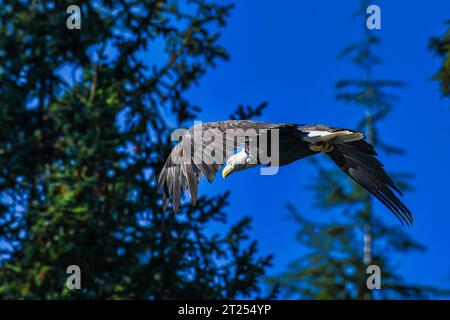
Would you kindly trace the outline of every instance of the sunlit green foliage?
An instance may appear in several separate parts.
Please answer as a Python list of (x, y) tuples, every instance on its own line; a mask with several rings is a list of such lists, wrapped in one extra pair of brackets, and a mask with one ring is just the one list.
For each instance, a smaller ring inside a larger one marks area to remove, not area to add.
[(445, 96), (450, 96), (450, 20), (445, 23), (449, 26), (445, 32), (442, 37), (438, 38), (435, 37), (431, 39), (429, 45), (432, 50), (442, 59), (442, 64), (439, 70), (434, 74), (433, 79), (439, 81), (442, 95)]
[[(82, 30), (67, 30), (66, 25), (67, 1), (10, 1), (3, 3), (0, 12), (0, 177), (0, 298), (199, 298), (256, 297), (260, 291), (258, 284), (270, 262), (270, 257), (258, 257), (256, 243), (249, 238), (250, 221), (245, 217), (222, 236), (205, 231), (211, 222), (224, 223), (228, 193), (213, 197), (201, 196), (195, 209), (186, 204), (178, 215), (162, 210), (160, 196), (156, 191), (156, 178), (171, 148), (170, 134), (173, 128), (190, 125), (199, 109), (188, 101), (185, 93), (218, 59), (227, 59), (227, 54), (217, 41), (232, 6), (201, 0), (176, 5), (175, 1), (105, 1), (77, 1), (82, 11)], [(66, 288), (66, 268), (74, 263), (82, 269), (82, 290), (74, 291)]]

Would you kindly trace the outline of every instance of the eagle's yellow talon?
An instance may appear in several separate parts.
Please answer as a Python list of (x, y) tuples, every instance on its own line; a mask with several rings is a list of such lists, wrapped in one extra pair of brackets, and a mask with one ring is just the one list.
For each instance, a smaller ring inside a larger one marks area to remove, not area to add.
[(310, 145), (310, 149), (315, 152), (323, 152), (327, 153), (331, 152), (334, 148), (332, 144), (325, 142), (319, 142)]
[(324, 152), (328, 153), (332, 151), (334, 147), (330, 144), (326, 144), (324, 150)]

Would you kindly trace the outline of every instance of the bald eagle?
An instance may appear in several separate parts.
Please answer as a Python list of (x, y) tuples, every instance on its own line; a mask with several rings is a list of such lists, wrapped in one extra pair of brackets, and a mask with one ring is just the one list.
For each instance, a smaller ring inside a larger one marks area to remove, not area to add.
[[(222, 172), (223, 179), (236, 172), (261, 165), (281, 167), (303, 158), (320, 153), (324, 153), (345, 173), (387, 207), (403, 224), (412, 225), (413, 219), (412, 215), (408, 209), (398, 198), (393, 191), (403, 195), (385, 171), (381, 162), (375, 157), (377, 154), (372, 145), (365, 141), (362, 133), (353, 130), (320, 125), (281, 124), (246, 120), (228, 120), (198, 124), (178, 136), (178, 142), (171, 151), (159, 176), (158, 183), (158, 190), (163, 193), (163, 204), (165, 210), (171, 197), (174, 213), (179, 209), (181, 194), (188, 190), (192, 204), (196, 205), (198, 190), (198, 184), (202, 175), (211, 183), (217, 173), (226, 161), (226, 164)], [(275, 138), (266, 138), (277, 136), (276, 151), (278, 155), (277, 163), (270, 162), (263, 163), (258, 155), (262, 151), (268, 153), (275, 144)], [(224, 155), (224, 161), (216, 160), (216, 155)]]

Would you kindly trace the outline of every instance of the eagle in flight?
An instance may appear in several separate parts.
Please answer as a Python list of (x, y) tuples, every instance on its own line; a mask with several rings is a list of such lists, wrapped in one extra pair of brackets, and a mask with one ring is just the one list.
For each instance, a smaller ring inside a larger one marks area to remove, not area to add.
[[(223, 179), (235, 172), (262, 165), (277, 167), (284, 166), (300, 159), (320, 153), (324, 153), (345, 173), (387, 207), (403, 224), (412, 225), (413, 219), (412, 215), (408, 209), (398, 198), (393, 191), (403, 195), (383, 168), (382, 163), (375, 157), (377, 154), (372, 145), (365, 141), (363, 134), (352, 130), (321, 125), (280, 124), (246, 120), (229, 120), (197, 124), (180, 135), (176, 144), (167, 159), (158, 179), (158, 190), (163, 192), (163, 202), (165, 210), (171, 197), (174, 213), (179, 209), (181, 194), (188, 190), (192, 203), (196, 204), (198, 192), (198, 184), (202, 175), (211, 183), (219, 169), (226, 163), (222, 173)], [(263, 152), (268, 153), (273, 150), (274, 143), (276, 143), (277, 163), (269, 162), (262, 162), (259, 155)], [(219, 154), (223, 155), (223, 161), (217, 160)]]

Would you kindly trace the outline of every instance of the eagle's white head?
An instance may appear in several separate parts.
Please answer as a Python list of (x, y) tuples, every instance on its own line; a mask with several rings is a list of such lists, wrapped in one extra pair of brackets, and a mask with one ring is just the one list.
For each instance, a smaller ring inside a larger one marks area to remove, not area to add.
[(222, 177), (225, 178), (232, 173), (240, 171), (249, 168), (253, 167), (258, 165), (254, 158), (243, 148), (241, 151), (233, 155), (227, 159), (227, 163), (222, 172)]

